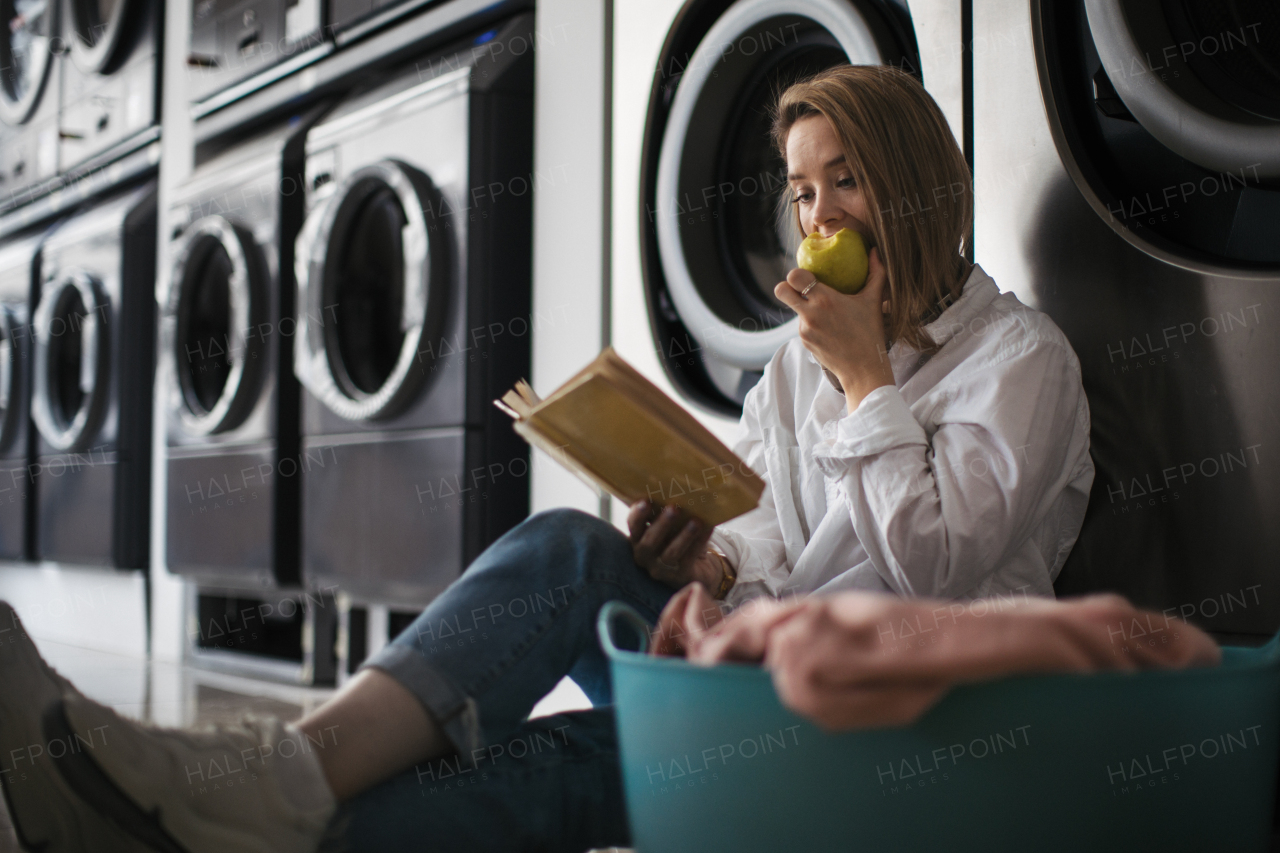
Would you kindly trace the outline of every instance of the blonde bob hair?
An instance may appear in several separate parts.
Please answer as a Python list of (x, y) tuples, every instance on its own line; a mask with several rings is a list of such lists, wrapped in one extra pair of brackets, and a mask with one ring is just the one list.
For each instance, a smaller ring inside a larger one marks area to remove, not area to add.
[[(939, 107), (916, 78), (891, 66), (840, 66), (833, 67), (787, 87), (777, 102), (772, 131), (774, 143), (785, 161), (787, 134), (798, 120), (816, 114), (824, 116), (833, 128), (862, 194), (869, 214), (870, 245), (877, 246), (886, 270), (890, 312), (887, 322), (890, 341), (901, 340), (920, 352), (937, 349), (923, 326), (937, 316), (940, 301), (958, 298), (970, 266), (963, 254), (973, 218), (971, 179), (967, 164)], [(798, 205), (794, 205), (796, 225), (803, 237)]]

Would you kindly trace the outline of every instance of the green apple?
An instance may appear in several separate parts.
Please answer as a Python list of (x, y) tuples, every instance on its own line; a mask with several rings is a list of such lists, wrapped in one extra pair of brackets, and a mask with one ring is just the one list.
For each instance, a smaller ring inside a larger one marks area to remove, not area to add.
[(823, 237), (816, 230), (805, 238), (797, 251), (797, 266), (814, 274), (819, 281), (843, 293), (854, 294), (861, 290), (865, 284), (869, 268), (868, 254), (861, 234), (846, 228), (829, 237)]

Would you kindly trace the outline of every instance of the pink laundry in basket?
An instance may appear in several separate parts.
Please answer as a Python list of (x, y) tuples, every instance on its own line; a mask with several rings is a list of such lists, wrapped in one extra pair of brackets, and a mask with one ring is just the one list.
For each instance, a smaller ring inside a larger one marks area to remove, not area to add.
[(910, 600), (879, 593), (848, 592), (782, 601), (752, 600), (726, 619), (700, 584), (690, 584), (670, 600), (651, 639), (656, 654), (685, 654), (694, 663), (711, 664), (726, 661), (762, 662), (770, 670), (779, 697), (789, 708), (831, 730), (907, 724), (919, 718), (954, 686), (1022, 674), (1178, 668), (1217, 665), (1222, 655), (1216, 643), (1200, 629), (1164, 614), (1140, 610), (1118, 595), (1100, 595), (1061, 601), (1042, 599)]

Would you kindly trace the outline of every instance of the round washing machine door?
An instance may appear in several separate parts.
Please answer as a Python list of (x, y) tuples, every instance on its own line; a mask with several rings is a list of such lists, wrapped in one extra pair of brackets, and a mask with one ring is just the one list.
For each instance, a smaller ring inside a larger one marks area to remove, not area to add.
[(1085, 0), (1089, 28), (1100, 59), (1115, 90), (1136, 121), (1164, 145), (1187, 160), (1211, 170), (1230, 171), (1251, 164), (1262, 178), (1280, 178), (1280, 40), (1274, 35), (1280, 23), (1280, 10), (1274, 0)]
[(691, 398), (725, 414), (738, 414), (743, 398), (775, 351), (796, 334), (795, 314), (773, 296), (773, 288), (793, 266), (798, 241), (786, 196), (785, 164), (773, 148), (770, 133), (770, 108), (785, 84), (837, 64), (897, 64), (913, 69), (914, 41), (908, 24), (892, 4), (838, 0), (737, 0), (711, 18), (707, 3), (688, 3), (667, 39), (655, 79), (647, 123), (642, 172), (642, 233), (646, 286), (656, 341), (671, 379)]
[(69, 37), (71, 58), (78, 68), (88, 73), (110, 73), (116, 66), (128, 42), (128, 30), (144, 0), (69, 0)]
[(382, 421), (401, 413), (415, 398), (429, 375), (419, 353), (442, 329), (448, 283), (447, 247), (437, 223), (444, 201), (426, 174), (402, 162), (386, 160), (355, 170), (309, 216), (299, 236), (297, 248), (298, 328), (295, 340), (295, 373), (307, 389), (337, 415), (352, 421)]
[(52, 283), (45, 290), (34, 317), (35, 345), (32, 395), (32, 416), (41, 434), (49, 444), (60, 451), (77, 452), (87, 449), (101, 425), (106, 408), (110, 381), (109, 302), (96, 278), (84, 271), (73, 271)]
[(0, 305), (0, 452), (5, 452), (13, 448), (16, 438), (21, 431), (23, 412), (21, 396), (23, 392), (24, 358), (22, 343), (22, 324), (12, 308), (7, 305)]
[(196, 221), (187, 230), (175, 260), (166, 318), (173, 332), (171, 357), (181, 401), (178, 411), (184, 428), (190, 435), (201, 436), (224, 432), (238, 426), (252, 409), (260, 391), (262, 379), (262, 336), (257, 332), (266, 315), (267, 287), (260, 250), (250, 232), (215, 214)]
[(1037, 61), (1050, 124), (1058, 150), (1078, 187), (1103, 219), (1131, 244), (1162, 260), (1201, 271), (1243, 273), (1280, 262), (1280, 89), (1280, 7), (1271, 0), (1036, 0), (1032, 6)]
[(10, 125), (22, 124), (31, 116), (42, 96), (52, 60), (52, 40), (57, 34), (59, 0), (0, 0), (0, 120)]

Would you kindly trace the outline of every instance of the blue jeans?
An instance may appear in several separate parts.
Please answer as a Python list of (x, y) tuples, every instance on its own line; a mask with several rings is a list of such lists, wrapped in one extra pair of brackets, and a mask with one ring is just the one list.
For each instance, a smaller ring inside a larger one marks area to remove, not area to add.
[[(629, 838), (615, 736), (608, 665), (594, 630), (599, 607), (611, 599), (625, 600), (654, 623), (674, 590), (650, 578), (634, 561), (628, 538), (603, 520), (572, 510), (554, 510), (533, 516), (495, 542), (397, 638), (362, 665), (383, 670), (416, 695), (450, 739), (457, 752), (419, 765), (341, 805), (322, 850), (395, 852), (400, 850), (557, 851), (580, 853), (592, 847), (627, 846)], [(526, 720), (531, 707), (568, 673), (596, 706), (591, 710)]]

